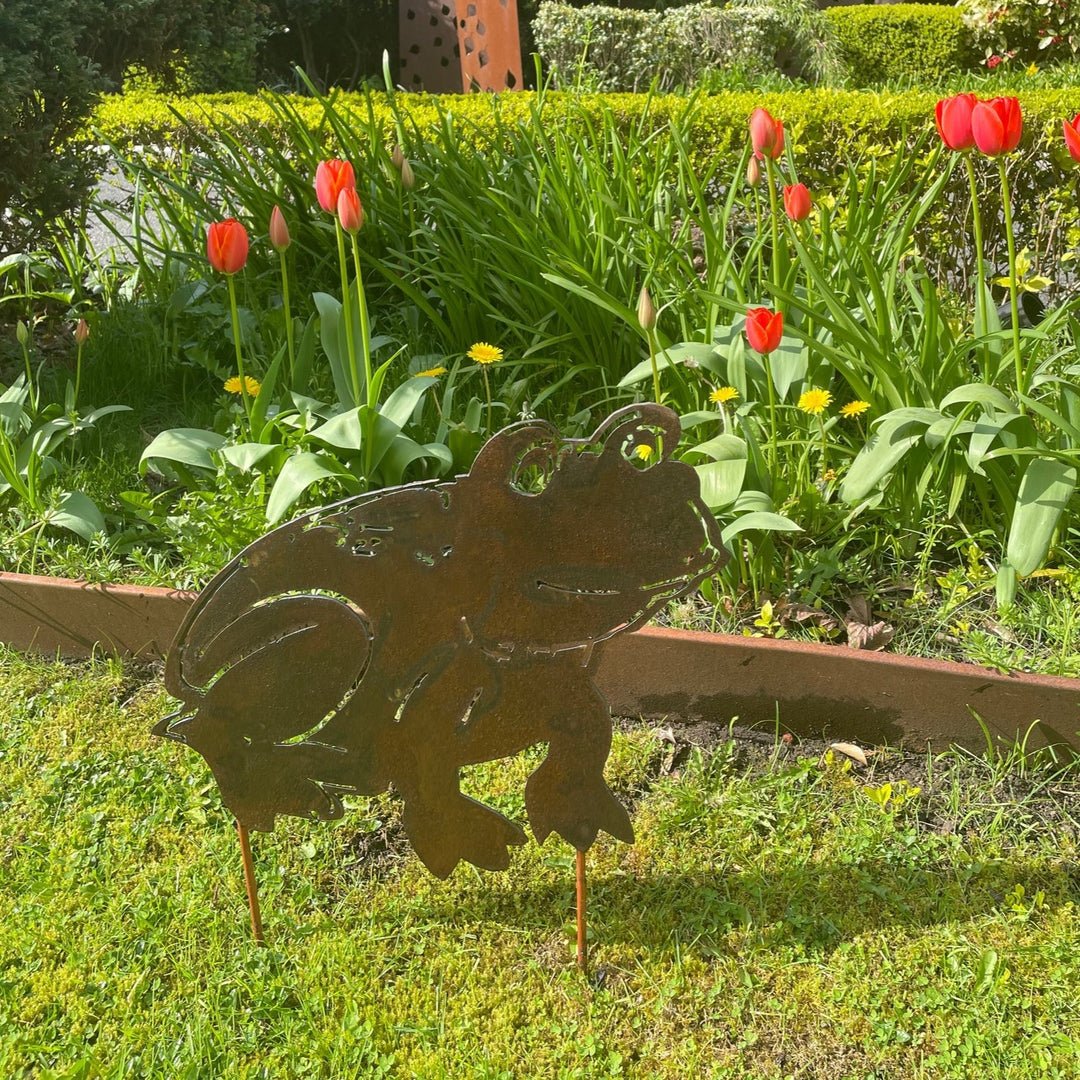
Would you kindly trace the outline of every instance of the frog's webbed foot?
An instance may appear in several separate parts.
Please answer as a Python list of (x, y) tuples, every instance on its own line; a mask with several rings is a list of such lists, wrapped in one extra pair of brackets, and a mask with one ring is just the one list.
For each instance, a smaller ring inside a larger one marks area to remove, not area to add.
[(440, 799), (436, 804), (427, 805), (421, 801), (406, 799), (403, 819), (411, 843), (417, 855), (429, 870), (439, 878), (447, 878), (460, 860), (465, 860), (482, 869), (503, 870), (509, 866), (510, 859), (508, 847), (526, 844), (526, 837), (521, 827), (490, 808), (459, 793), (453, 797)]
[(592, 845), (601, 830), (626, 843), (634, 843), (634, 831), (627, 811), (610, 790), (598, 771), (584, 771), (565, 759), (553, 759), (550, 755), (531, 776), (526, 784), (526, 806), (531, 827), (537, 842), (542, 843), (551, 832), (556, 832), (578, 850), (585, 851)]

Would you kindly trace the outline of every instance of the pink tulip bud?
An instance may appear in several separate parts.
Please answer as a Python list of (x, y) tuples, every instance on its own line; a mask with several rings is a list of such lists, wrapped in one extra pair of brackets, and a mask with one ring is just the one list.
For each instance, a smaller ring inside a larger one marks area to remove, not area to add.
[(643, 329), (650, 330), (655, 327), (657, 320), (657, 314), (649, 292), (647, 288), (643, 288), (641, 291), (637, 308), (637, 316), (639, 324)]
[(395, 168), (399, 170), (401, 169), (405, 158), (401, 145), (395, 144), (391, 153), (391, 161)]
[(85, 319), (80, 318), (77, 323), (74, 333), (76, 343), (80, 346), (84, 345), (90, 335), (89, 327)]
[(244, 267), (248, 256), (249, 244), (247, 233), (243, 225), (235, 219), (230, 218), (207, 226), (207, 251), (208, 259), (214, 269), (226, 274), (236, 273)]
[(291, 238), (284, 217), (279, 206), (275, 205), (270, 216), (269, 229), (269, 237), (271, 244), (276, 251), (283, 252), (290, 246)]
[(342, 189), (338, 196), (337, 211), (342, 228), (348, 233), (353, 234), (359, 231), (364, 221), (364, 212), (358, 196), (354, 188)]
[(330, 159), (320, 163), (316, 169), (315, 188), (320, 207), (327, 212), (335, 214), (340, 191), (347, 189), (355, 189), (355, 175), (352, 163), (339, 159)]
[(780, 157), (783, 151), (784, 143), (783, 123), (775, 120), (768, 111), (760, 107), (754, 110), (750, 119), (750, 131), (751, 141), (754, 151), (774, 160)]
[(804, 184), (799, 183), (785, 186), (783, 190), (783, 199), (785, 212), (789, 219), (796, 222), (801, 221), (809, 216), (812, 206), (811, 198), (808, 190)]
[(401, 167), (401, 182), (404, 188), (411, 189), (415, 183), (415, 175), (412, 167), (410, 163), (407, 159), (403, 159)]
[(759, 183), (761, 179), (760, 157), (755, 151), (751, 156), (748, 163), (746, 175), (747, 183), (752, 187), (756, 187)]

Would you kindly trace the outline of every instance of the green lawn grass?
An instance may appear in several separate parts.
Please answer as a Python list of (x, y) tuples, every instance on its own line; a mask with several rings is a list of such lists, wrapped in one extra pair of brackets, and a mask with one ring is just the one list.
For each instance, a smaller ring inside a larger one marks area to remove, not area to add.
[[(460, 866), (447, 883), (432, 879), (402, 844), (393, 797), (360, 803), (334, 826), (283, 819), (272, 836), (253, 836), (269, 948), (251, 942), (235, 834), (201, 758), (148, 735), (168, 703), (153, 672), (113, 662), (68, 666), (0, 652), (0, 1076), (7, 1078), (180, 1078), (557, 1077), (1029, 1078), (1080, 1075), (1080, 937), (1076, 802), (1080, 771), (950, 753), (931, 756), (893, 751), (873, 756), (869, 770), (771, 739), (726, 739), (676, 758), (646, 725), (621, 725), (608, 771), (613, 788), (635, 804), (636, 846), (600, 842), (589, 856), (592, 969), (584, 979), (573, 966), (572, 852), (557, 841), (518, 850), (506, 874), (482, 874)], [(520, 820), (532, 755), (467, 771), (466, 785)], [(870, 796), (888, 781), (895, 797), (882, 809)]]

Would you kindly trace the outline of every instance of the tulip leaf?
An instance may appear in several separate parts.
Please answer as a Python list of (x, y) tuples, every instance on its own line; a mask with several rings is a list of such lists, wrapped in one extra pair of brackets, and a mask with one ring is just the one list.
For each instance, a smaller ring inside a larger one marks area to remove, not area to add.
[(268, 524), (275, 524), (280, 521), (308, 487), (322, 479), (346, 475), (348, 470), (333, 458), (326, 455), (305, 452), (289, 457), (282, 468), (271, 490), (267, 505), (266, 516)]
[(699, 479), (701, 499), (713, 511), (731, 505), (739, 494), (746, 474), (747, 459), (743, 457), (712, 461), (695, 466), (695, 471)]
[(177, 428), (167, 430), (156, 436), (143, 452), (139, 461), (139, 470), (144, 473), (147, 462), (157, 459), (203, 469), (211, 470), (215, 467), (211, 454), (221, 448), (226, 441), (225, 437), (215, 432), (203, 429)]
[(330, 364), (336, 393), (340, 402), (347, 408), (355, 408), (358, 404), (355, 390), (347, 370), (347, 342), (343, 314), (343, 304), (330, 294), (318, 292), (312, 295), (320, 317), (321, 344)]
[(798, 340), (785, 335), (778, 346), (770, 355), (769, 364), (776, 393), (780, 401), (785, 400), (792, 385), (805, 379), (807, 370), (808, 358), (806, 346)]
[[(897, 417), (897, 413), (908, 413), (914, 411), (905, 409), (888, 414), (862, 450), (857, 455), (843, 481), (840, 492), (841, 498), (850, 504), (857, 504), (870, 495), (883, 479), (894, 469), (910, 448), (922, 441), (926, 429), (929, 425), (929, 419), (916, 419), (905, 416)], [(936, 418), (941, 415), (932, 410), (924, 410)]]
[(742, 515), (722, 529), (721, 537), (726, 546), (732, 538), (746, 531), (753, 530), (784, 532), (795, 532), (802, 531), (801, 527), (787, 517), (773, 512), (755, 511)]
[(96, 504), (84, 494), (77, 492), (67, 492), (61, 496), (57, 509), (50, 514), (47, 519), (50, 525), (64, 528), (75, 533), (86, 540), (91, 540), (95, 534), (104, 532), (106, 527), (104, 519)]
[(1076, 487), (1077, 467), (1054, 458), (1036, 457), (1028, 463), (1021, 481), (1007, 543), (1006, 553), (1008, 562), (1020, 576), (1027, 576), (1039, 568), (1047, 556), (1057, 524)]

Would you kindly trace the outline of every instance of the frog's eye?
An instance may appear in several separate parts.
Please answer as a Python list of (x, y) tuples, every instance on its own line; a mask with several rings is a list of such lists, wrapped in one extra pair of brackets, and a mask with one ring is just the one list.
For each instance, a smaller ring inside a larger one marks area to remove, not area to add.
[(603, 443), (603, 454), (616, 456), (640, 470), (648, 469), (671, 456), (679, 441), (680, 429), (677, 417), (668, 409), (650, 402), (624, 408), (613, 414), (600, 427), (589, 442), (593, 445)]
[(561, 454), (551, 442), (546, 442), (526, 448), (519, 456), (510, 473), (509, 480), (510, 487), (519, 493), (533, 495), (540, 494), (548, 485), (558, 468)]
[(638, 427), (625, 436), (620, 448), (620, 456), (640, 471), (646, 471), (665, 459), (665, 436), (663, 431), (644, 427)]

